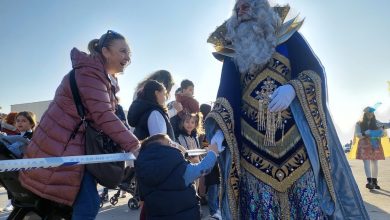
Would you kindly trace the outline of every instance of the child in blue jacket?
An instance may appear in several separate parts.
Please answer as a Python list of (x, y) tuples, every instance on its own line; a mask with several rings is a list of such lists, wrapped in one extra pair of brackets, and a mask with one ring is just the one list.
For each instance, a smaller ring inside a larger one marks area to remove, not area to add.
[(209, 173), (213, 168), (218, 156), (218, 147), (214, 144), (209, 146), (208, 151), (205, 157), (200, 163), (194, 164), (189, 163), (184, 157), (185, 149), (179, 145), (171, 141), (167, 135), (163, 134), (156, 134), (143, 141), (139, 155), (135, 163), (136, 174), (141, 198), (144, 202), (144, 207), (147, 220), (173, 220), (177, 219), (196, 220), (200, 220), (200, 205), (194, 188), (192, 183), (201, 176)]

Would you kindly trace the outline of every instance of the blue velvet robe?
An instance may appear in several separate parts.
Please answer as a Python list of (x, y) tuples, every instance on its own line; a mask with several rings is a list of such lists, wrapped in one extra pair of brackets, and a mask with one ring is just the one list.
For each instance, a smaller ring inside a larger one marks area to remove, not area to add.
[[(299, 74), (308, 70), (315, 72), (319, 77), (320, 84), (318, 88), (322, 104), (319, 110), (323, 116), (325, 127), (318, 126), (326, 131), (321, 135), (327, 140), (324, 152), (328, 152), (328, 158), (324, 157), (318, 149), (318, 139), (313, 134), (308, 118), (298, 97), (294, 99), (290, 106), (291, 111), (303, 140), (315, 177), (316, 185), (320, 200), (322, 211), (327, 215), (328, 219), (369, 219), (364, 204), (339, 140), (327, 106), (326, 79), (323, 67), (302, 36), (297, 31), (288, 41), (277, 47), (277, 52), (288, 58), (290, 62), (292, 80), (299, 78)], [(240, 175), (239, 157), (241, 138), (240, 117), (241, 95), (240, 74), (231, 57), (224, 57), (224, 60), (216, 104), (206, 120), (206, 133), (209, 141), (216, 129), (223, 129), (226, 141), (226, 150), (222, 152), (219, 160), (221, 171), (222, 181), (221, 185), (222, 193), (221, 207), (224, 219), (235, 219), (239, 218), (237, 194)], [(334, 186), (328, 186), (322, 167), (325, 160), (329, 166), (328, 177)]]

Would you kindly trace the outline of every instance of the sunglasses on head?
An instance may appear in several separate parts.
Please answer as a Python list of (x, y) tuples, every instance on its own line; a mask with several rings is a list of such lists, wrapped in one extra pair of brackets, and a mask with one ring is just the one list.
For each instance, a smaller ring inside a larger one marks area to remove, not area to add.
[(120, 34), (114, 31), (110, 30), (108, 30), (105, 35), (103, 39), (100, 44), (100, 47), (103, 48), (107, 39), (109, 35), (120, 35)]

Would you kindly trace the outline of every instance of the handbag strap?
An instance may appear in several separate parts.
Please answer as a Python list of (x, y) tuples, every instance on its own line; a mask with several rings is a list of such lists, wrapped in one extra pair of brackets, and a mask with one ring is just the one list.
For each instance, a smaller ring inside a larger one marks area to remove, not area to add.
[(69, 139), (68, 141), (69, 143), (70, 139), (74, 139), (81, 125), (86, 122), (85, 119), (85, 109), (83, 105), (82, 104), (78, 88), (76, 83), (75, 74), (75, 69), (72, 69), (70, 72), (70, 78), (69, 76), (71, 90), (72, 92), (73, 99), (76, 106), (76, 108), (81, 120), (77, 126), (76, 126)]
[(75, 69), (73, 69), (70, 73), (70, 78), (69, 76), (70, 81), (70, 85), (74, 102), (75, 102), (77, 111), (82, 121), (83, 120), (85, 119), (85, 109), (83, 105), (82, 104), (75, 78)]
[[(70, 82), (70, 85), (74, 102), (76, 106), (76, 108), (81, 120), (72, 133), (69, 139), (74, 139), (81, 125), (84, 123), (87, 125), (87, 121), (85, 119), (86, 112), (84, 107), (81, 101), (81, 99), (77, 85), (75, 77), (75, 69), (72, 69), (69, 74), (70, 74), (69, 78)], [(115, 95), (115, 87), (111, 87), (113, 88), (113, 92)], [(107, 74), (107, 79), (108, 79), (110, 83), (111, 81)]]

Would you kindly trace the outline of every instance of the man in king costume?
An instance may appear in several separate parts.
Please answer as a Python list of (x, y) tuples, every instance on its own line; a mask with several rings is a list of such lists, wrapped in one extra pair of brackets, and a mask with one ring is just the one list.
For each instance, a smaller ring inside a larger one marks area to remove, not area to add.
[(206, 119), (206, 128), (208, 140), (219, 145), (221, 152), (219, 161), (222, 175), (221, 194), (222, 219), (369, 219), (359, 191), (341, 146), (327, 107), (326, 77), (322, 65), (302, 36), (297, 32), (303, 22), (295, 18), (285, 21), (290, 6), (270, 7), (268, 0), (238, 0), (235, 5), (232, 16), (211, 35), (207, 42), (214, 44), (216, 51), (213, 56), (223, 62), (223, 66), (217, 98), (212, 111)]

